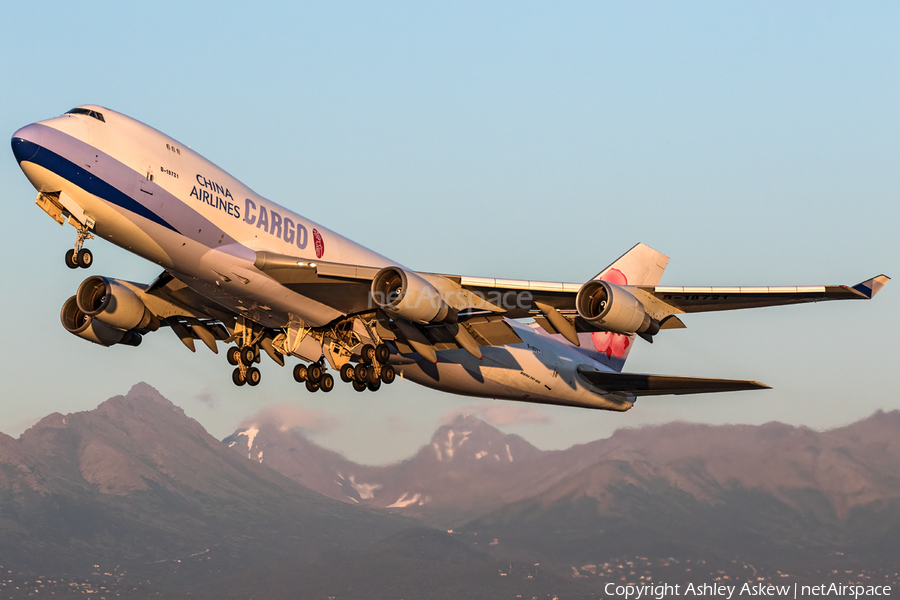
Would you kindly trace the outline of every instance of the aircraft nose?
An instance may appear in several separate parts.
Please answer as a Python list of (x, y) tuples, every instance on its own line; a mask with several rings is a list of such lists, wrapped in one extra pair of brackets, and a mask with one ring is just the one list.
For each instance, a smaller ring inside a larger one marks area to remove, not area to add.
[(41, 130), (36, 124), (30, 124), (18, 130), (14, 133), (11, 141), (12, 149), (18, 163), (33, 159), (40, 149), (41, 137)]

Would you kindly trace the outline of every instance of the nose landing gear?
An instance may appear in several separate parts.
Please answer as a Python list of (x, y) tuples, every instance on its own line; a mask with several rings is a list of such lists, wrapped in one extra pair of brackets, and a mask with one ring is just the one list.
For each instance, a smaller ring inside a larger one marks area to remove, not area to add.
[(94, 239), (93, 235), (89, 233), (89, 228), (85, 225), (80, 224), (77, 228), (77, 235), (75, 244), (73, 249), (68, 250), (65, 254), (65, 265), (72, 269), (79, 268), (88, 268), (92, 265), (93, 259), (91, 251), (83, 246), (84, 242), (89, 239)]

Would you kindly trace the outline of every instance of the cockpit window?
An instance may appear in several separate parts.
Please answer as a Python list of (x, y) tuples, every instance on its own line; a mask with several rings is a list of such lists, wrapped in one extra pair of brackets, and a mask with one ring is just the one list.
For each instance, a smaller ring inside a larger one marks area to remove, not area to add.
[(83, 108), (74, 108), (69, 111), (65, 114), (80, 114), (87, 115), (100, 121), (105, 123), (105, 120), (102, 113), (96, 111)]

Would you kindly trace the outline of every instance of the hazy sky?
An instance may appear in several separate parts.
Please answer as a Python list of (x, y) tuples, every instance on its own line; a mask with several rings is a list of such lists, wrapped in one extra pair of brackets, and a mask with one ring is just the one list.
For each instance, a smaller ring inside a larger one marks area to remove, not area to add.
[[(6, 2), (2, 8), (0, 130), (7, 133), (85, 102), (108, 106), (163, 130), (235, 175), (259, 193), (413, 268), (459, 274), (579, 282), (587, 280), (636, 242), (644, 242), (672, 257), (662, 285), (773, 285), (854, 284), (878, 273), (899, 274), (900, 163), (900, 5), (892, 2), (642, 2), (176, 3), (111, 3)], [(46, 413), (85, 410), (146, 380), (221, 439), (261, 409), (277, 412), (355, 460), (381, 462), (409, 456), (449, 414), (474, 411), (548, 449), (604, 437), (617, 428), (679, 419), (717, 423), (782, 421), (825, 429), (900, 406), (895, 374), (900, 364), (900, 280), (889, 285), (876, 300), (686, 316), (687, 330), (663, 331), (652, 346), (639, 341), (626, 369), (641, 372), (755, 379), (773, 386), (773, 391), (643, 399), (627, 414), (471, 400), (399, 382), (373, 395), (340, 384), (332, 394), (309, 394), (271, 361), (264, 362), (260, 387), (233, 387), (223, 349), (216, 357), (201, 344), (192, 356), (168, 330), (146, 336), (141, 348), (98, 348), (67, 333), (59, 325), (59, 308), (89, 273), (65, 268), (62, 255), (74, 240), (74, 229), (57, 225), (34, 205), (35, 193), (8, 150), (0, 165), (6, 230), (0, 241), (4, 343), (0, 347), (0, 430), (16, 436)], [(148, 283), (159, 269), (105, 242), (93, 241), (94, 273)]]

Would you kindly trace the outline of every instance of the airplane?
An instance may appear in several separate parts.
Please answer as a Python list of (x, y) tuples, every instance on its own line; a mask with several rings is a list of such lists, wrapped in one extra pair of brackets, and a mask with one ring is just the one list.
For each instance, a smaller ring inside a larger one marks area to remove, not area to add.
[(642, 396), (768, 389), (757, 381), (623, 373), (624, 364), (638, 337), (651, 342), (660, 331), (685, 327), (680, 314), (848, 299), (871, 299), (890, 279), (882, 274), (854, 286), (731, 287), (672, 287), (659, 285), (669, 257), (640, 242), (585, 284), (514, 280), (415, 271), (263, 197), (179, 141), (132, 118), (98, 105), (81, 105), (60, 116), (27, 125), (12, 134), (12, 151), (21, 169), (38, 192), (36, 204), (60, 225), (71, 224), (76, 230), (75, 244), (63, 257), (68, 268), (89, 268), (94, 259), (84, 242), (99, 237), (160, 266), (163, 272), (148, 285), (102, 276), (89, 276), (63, 305), (60, 317), (66, 331), (101, 346), (138, 346), (144, 335), (168, 327), (193, 352), (198, 340), (218, 354), (218, 343), (230, 344), (226, 353), (234, 384), (256, 386), (262, 381), (258, 364), (264, 354), (283, 368), (289, 356), (301, 360), (291, 368), (293, 377), (311, 392), (335, 388), (334, 371), (357, 391), (376, 391), (399, 376), (428, 387), (460, 395), (626, 412)]

